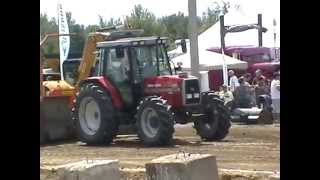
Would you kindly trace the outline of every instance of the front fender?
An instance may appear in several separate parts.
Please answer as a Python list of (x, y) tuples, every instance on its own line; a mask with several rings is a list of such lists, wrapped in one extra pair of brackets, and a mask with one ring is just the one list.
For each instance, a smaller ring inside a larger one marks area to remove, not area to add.
[(208, 104), (208, 101), (215, 101), (216, 103), (223, 104), (225, 103), (224, 100), (219, 97), (219, 95), (218, 95), (213, 92), (210, 91), (208, 92), (201, 93), (201, 104)]
[(115, 108), (120, 109), (121, 109), (124, 107), (124, 103), (120, 95), (120, 94), (116, 88), (111, 84), (109, 80), (103, 77), (92, 77), (82, 81), (79, 85), (79, 87), (80, 87), (88, 83), (94, 83), (103, 88), (111, 97), (112, 102)]
[(230, 109), (226, 106), (225, 105), (225, 101), (218, 96), (218, 95), (211, 92), (204, 92), (206, 93), (202, 93), (201, 100), (201, 104), (204, 108), (202, 109), (205, 111), (209, 111), (214, 108), (212, 107), (214, 106), (218, 106), (224, 110), (229, 116), (231, 113)]

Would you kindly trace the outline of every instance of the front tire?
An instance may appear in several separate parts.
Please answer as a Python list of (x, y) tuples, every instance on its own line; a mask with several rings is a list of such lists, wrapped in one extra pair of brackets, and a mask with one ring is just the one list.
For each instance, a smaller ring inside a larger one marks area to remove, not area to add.
[(152, 97), (148, 97), (143, 100), (138, 107), (136, 116), (137, 120), (136, 124), (138, 131), (138, 135), (145, 145), (150, 146), (162, 146), (171, 143), (174, 130), (174, 121), (173, 114), (171, 110), (171, 106), (166, 103), (166, 101), (159, 97), (153, 96)]
[(207, 102), (205, 106), (205, 115), (194, 121), (194, 127), (196, 130), (198, 135), (203, 139), (209, 141), (218, 141), (224, 139), (227, 135), (231, 126), (230, 119), (230, 115), (229, 111), (223, 104), (223, 103), (216, 100), (212, 97), (209, 96)]
[(88, 83), (81, 87), (79, 94), (76, 99), (74, 114), (75, 125), (77, 134), (80, 140), (90, 145), (109, 144), (111, 143), (117, 131), (117, 125), (114, 116), (114, 108), (111, 99), (104, 89), (92, 83)]

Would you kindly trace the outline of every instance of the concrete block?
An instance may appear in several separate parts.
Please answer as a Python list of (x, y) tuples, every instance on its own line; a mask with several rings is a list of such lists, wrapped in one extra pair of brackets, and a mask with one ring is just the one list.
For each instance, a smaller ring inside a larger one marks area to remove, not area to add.
[(85, 161), (81, 161), (73, 163), (57, 166), (49, 168), (51, 172), (55, 172), (54, 179), (52, 174), (52, 179), (59, 180), (114, 180), (120, 180), (119, 162), (116, 160), (87, 160), (89, 161), (83, 160)]
[(146, 180), (146, 173), (145, 168), (120, 168), (120, 180)]
[(280, 174), (272, 171), (259, 171), (232, 169), (219, 169), (219, 172), (220, 180), (279, 180), (279, 178), (277, 179), (272, 179), (275, 178)]
[(276, 175), (271, 175), (269, 176), (269, 180), (280, 180), (280, 174), (274, 174)]
[(146, 164), (146, 172), (147, 180), (219, 180), (218, 174), (218, 170), (215, 156), (208, 154), (198, 154), (180, 153), (161, 157), (153, 160)]

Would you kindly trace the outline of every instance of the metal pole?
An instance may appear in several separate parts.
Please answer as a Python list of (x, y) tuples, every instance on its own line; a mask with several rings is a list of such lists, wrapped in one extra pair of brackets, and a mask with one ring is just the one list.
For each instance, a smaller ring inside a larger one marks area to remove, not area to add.
[(222, 16), (224, 15), (220, 16), (220, 21), (219, 19), (220, 23), (220, 32), (221, 46), (221, 52), (225, 50), (225, 31), (224, 20), (224, 16)]
[(263, 29), (262, 24), (262, 14), (258, 14), (258, 25), (259, 29), (258, 27), (258, 33), (259, 47), (262, 47), (263, 42), (262, 35), (263, 31), (262, 33), (262, 27)]
[(223, 83), (224, 85), (228, 85), (227, 65), (226, 64), (224, 55), (226, 54), (224, 54), (225, 48), (225, 35), (226, 35), (225, 31), (224, 20), (224, 16), (222, 16), (224, 15), (220, 16), (220, 33), (221, 45), (221, 49), (223, 64), (222, 68), (223, 74)]
[(197, 77), (200, 78), (199, 68), (199, 64), (198, 45), (198, 34), (197, 19), (196, 0), (188, 0), (189, 18), (189, 31), (190, 45), (190, 49), (191, 67), (192, 75)]

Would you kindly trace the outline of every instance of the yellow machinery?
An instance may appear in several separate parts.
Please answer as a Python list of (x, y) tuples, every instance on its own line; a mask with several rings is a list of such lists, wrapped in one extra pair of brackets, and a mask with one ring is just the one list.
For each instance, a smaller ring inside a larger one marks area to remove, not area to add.
[(65, 139), (72, 136), (72, 121), (70, 107), (70, 102), (73, 96), (74, 91), (74, 87), (65, 82), (60, 80), (60, 73), (47, 72), (43, 68), (45, 59), (42, 53), (42, 48), (45, 43), (49, 37), (57, 37), (61, 35), (57, 34), (48, 34), (40, 43), (40, 144), (48, 141), (52, 141), (61, 139)]
[(90, 33), (84, 48), (83, 53), (82, 59), (78, 69), (78, 77), (74, 87), (73, 85), (61, 80), (61, 75), (62, 74), (52, 71), (56, 69), (47, 64), (52, 69), (44, 69), (44, 64), (46, 60), (42, 53), (42, 48), (46, 42), (48, 38), (53, 37), (57, 37), (66, 34), (47, 34), (44, 39), (40, 43), (40, 143), (68, 138), (73, 136), (73, 131), (71, 113), (72, 104), (75, 97), (76, 87), (78, 87), (79, 82), (89, 76), (90, 72), (95, 60), (95, 56), (94, 52), (96, 48), (96, 44), (99, 42), (104, 41), (109, 34), (107, 33), (95, 32), (97, 33)]

